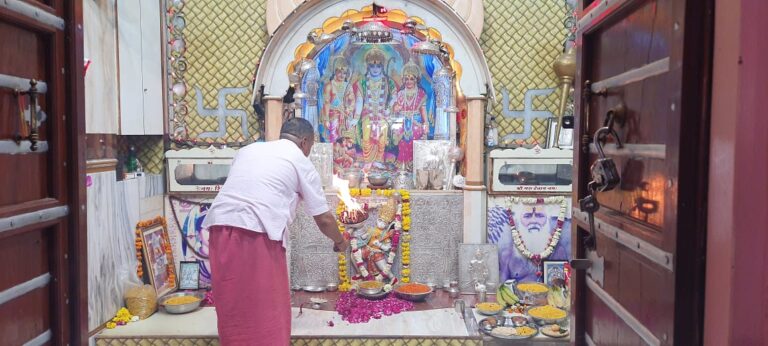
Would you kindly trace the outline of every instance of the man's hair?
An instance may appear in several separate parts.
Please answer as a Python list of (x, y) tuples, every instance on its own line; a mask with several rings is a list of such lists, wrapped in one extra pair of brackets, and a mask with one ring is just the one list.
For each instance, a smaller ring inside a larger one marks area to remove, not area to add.
[(289, 134), (299, 138), (314, 138), (314, 132), (312, 124), (308, 120), (301, 118), (294, 118), (289, 119), (283, 123), (281, 130), (281, 134)]

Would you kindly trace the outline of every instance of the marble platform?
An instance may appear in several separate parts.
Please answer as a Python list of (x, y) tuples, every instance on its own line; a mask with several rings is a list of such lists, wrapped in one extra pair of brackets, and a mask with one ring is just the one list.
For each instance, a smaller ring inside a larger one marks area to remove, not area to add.
[[(339, 292), (316, 293), (296, 292), (292, 298), (292, 345), (357, 345), (396, 346), (417, 345), (421, 346), (438, 345), (449, 345), (464, 346), (487, 345), (491, 346), (508, 344), (546, 346), (565, 345), (569, 343), (568, 338), (554, 339), (541, 335), (529, 340), (499, 342), (477, 332), (477, 322), (487, 317), (478, 313), (475, 309), (467, 310), (464, 320), (452, 306), (454, 301), (445, 292), (437, 291), (424, 302), (416, 303), (413, 310), (360, 324), (346, 323), (333, 309)], [(205, 307), (188, 314), (172, 315), (159, 311), (145, 320), (101, 332), (95, 336), (96, 345), (120, 346), (129, 345), (218, 345), (215, 307)], [(299, 305), (311, 297), (322, 297), (329, 301), (318, 310), (303, 307), (299, 316)], [(461, 295), (469, 308), (474, 305), (474, 295)], [(333, 327), (328, 325), (329, 320), (333, 322)]]
[[(350, 324), (342, 320), (337, 312), (305, 309), (299, 317), (299, 307), (292, 309), (292, 345), (342, 345), (363, 340), (374, 341), (366, 344), (387, 345), (409, 345), (416, 339), (417, 345), (479, 345), (481, 341), (478, 337), (470, 337), (464, 325), (463, 321), (453, 309), (439, 309), (405, 312), (362, 324)], [(147, 319), (109, 330), (105, 330), (95, 336), (96, 345), (156, 345), (160, 344), (195, 345), (218, 345), (215, 307), (205, 307), (189, 314), (172, 315), (159, 311)], [(334, 322), (334, 327), (328, 325), (329, 320)]]
[[(458, 248), (463, 238), (463, 195), (461, 191), (411, 191), (412, 240), (411, 245), (411, 277), (413, 281), (441, 283), (447, 280), (458, 280)], [(337, 254), (332, 251), (332, 243), (319, 230), (312, 217), (306, 214), (300, 206), (295, 222), (289, 227), (289, 250), (291, 284), (296, 285), (324, 284), (330, 282), (338, 282), (338, 267)], [(326, 195), (331, 210), (335, 212), (339, 199), (333, 194)], [(367, 221), (368, 226), (374, 226), (377, 211), (374, 211)], [(399, 253), (393, 265), (393, 272), (400, 272)], [(350, 266), (349, 273), (355, 272)]]

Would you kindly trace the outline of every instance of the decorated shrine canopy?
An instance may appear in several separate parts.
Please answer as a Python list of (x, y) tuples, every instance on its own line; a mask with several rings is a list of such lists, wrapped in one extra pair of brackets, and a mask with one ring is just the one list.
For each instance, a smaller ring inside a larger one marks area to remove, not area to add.
[(464, 106), (456, 101), (459, 92), (454, 82), (461, 73), (461, 65), (453, 59), (453, 50), (450, 45), (441, 41), (442, 36), (436, 29), (427, 27), (421, 18), (409, 16), (401, 10), (390, 10), (374, 5), (358, 10), (347, 10), (339, 17), (328, 18), (321, 27), (310, 31), (307, 41), (296, 47), (294, 59), (288, 66), (289, 79), (294, 87), (299, 115), (313, 123), (319, 142), (334, 143), (335, 171), (350, 168), (393, 171), (413, 166), (413, 140), (451, 139), (456, 130), (449, 121)]

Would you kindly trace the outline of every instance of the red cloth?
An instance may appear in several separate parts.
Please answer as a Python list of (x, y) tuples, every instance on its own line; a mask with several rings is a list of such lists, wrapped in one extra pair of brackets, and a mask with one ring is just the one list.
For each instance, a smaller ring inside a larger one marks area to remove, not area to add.
[(228, 226), (211, 226), (210, 231), (210, 261), (212, 273), (212, 290), (216, 299), (215, 309), (217, 314), (219, 339), (223, 346), (247, 345), (290, 345), (291, 315), (290, 296), (285, 251), (280, 242), (270, 240), (266, 234)]

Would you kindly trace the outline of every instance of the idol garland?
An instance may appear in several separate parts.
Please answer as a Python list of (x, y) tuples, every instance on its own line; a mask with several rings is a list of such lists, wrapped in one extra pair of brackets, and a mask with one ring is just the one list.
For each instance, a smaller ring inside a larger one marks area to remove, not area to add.
[[(507, 202), (510, 228), (513, 238), (513, 242), (517, 250), (525, 257), (531, 260), (537, 267), (553, 253), (561, 237), (563, 226), (568, 205), (566, 197), (559, 196), (541, 198), (533, 197), (508, 197)], [(560, 204), (560, 209), (554, 233), (549, 237), (547, 247), (540, 253), (533, 253), (527, 249), (517, 228), (511, 212), (511, 206), (518, 203), (527, 204)], [(536, 275), (540, 276), (540, 272)]]
[[(410, 247), (411, 235), (410, 236), (411, 220), (410, 193), (406, 190), (381, 189), (376, 191), (375, 195), (386, 197), (390, 197), (393, 193), (398, 192), (402, 198), (397, 209), (395, 220), (395, 228), (398, 234), (402, 231), (403, 237), (397, 236), (393, 237), (392, 245), (395, 250), (399, 244), (401, 247), (401, 258), (402, 268), (400, 281), (404, 283), (410, 282)], [(343, 292), (349, 291), (352, 287), (352, 285), (348, 271), (348, 262), (346, 254), (338, 253), (338, 275), (340, 283), (339, 290)], [(361, 251), (354, 251), (350, 254), (360, 270), (363, 277), (368, 277), (367, 271), (364, 266), (360, 266), (363, 262)], [(345, 225), (339, 221), (342, 212), (346, 209), (343, 201), (339, 201), (336, 211), (338, 228), (341, 233), (345, 235)], [(375, 193), (370, 189), (350, 189), (350, 193), (351, 197), (370, 197)], [(391, 268), (397, 251), (392, 251), (387, 258), (387, 271)], [(355, 249), (357, 239), (350, 239), (350, 246)]]

